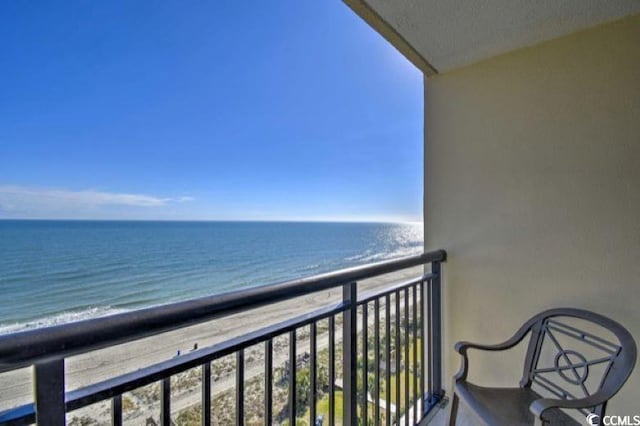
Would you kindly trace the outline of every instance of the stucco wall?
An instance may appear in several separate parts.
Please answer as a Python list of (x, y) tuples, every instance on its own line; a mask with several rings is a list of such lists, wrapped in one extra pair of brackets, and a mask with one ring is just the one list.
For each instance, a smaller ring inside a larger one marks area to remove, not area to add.
[[(425, 87), (425, 249), (445, 248), (449, 253), (444, 279), (444, 336), (446, 386), (460, 363), (451, 348), (457, 339), (494, 343), (508, 338), (529, 316), (548, 308), (566, 306), (581, 307), (607, 315), (625, 324), (640, 344), (640, 15), (635, 16), (504, 55), (458, 70), (428, 78)], [(488, 384), (516, 384), (521, 374), (522, 353), (484, 357), (471, 353), (472, 381)], [(609, 407), (609, 414), (640, 414), (640, 365)]]

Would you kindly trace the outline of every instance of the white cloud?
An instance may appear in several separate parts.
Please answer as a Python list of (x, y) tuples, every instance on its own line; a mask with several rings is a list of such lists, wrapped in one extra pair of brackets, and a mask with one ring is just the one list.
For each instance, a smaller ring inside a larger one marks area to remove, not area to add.
[(194, 200), (190, 197), (164, 198), (149, 195), (98, 191), (90, 189), (76, 191), (67, 189), (49, 188), (40, 188), (11, 185), (0, 185), (0, 212), (19, 212), (40, 213), (76, 209), (86, 209), (109, 206), (141, 207), (146, 208), (161, 207), (171, 203), (180, 203)]

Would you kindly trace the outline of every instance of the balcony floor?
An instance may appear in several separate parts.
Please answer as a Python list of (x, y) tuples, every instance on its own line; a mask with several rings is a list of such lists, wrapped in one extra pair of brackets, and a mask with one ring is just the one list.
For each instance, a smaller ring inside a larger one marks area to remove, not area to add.
[[(426, 425), (431, 426), (446, 426), (447, 424), (449, 405), (447, 400), (447, 403), (443, 404), (436, 408), (436, 413), (426, 423)], [(467, 410), (463, 403), (460, 403), (458, 410), (458, 414), (456, 424), (456, 426), (477, 426), (478, 423)]]

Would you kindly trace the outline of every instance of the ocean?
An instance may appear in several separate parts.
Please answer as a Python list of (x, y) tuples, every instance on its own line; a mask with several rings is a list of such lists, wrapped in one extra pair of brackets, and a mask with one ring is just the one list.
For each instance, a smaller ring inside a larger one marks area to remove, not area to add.
[(272, 283), (371, 262), (420, 253), (423, 247), (423, 224), (384, 223), (258, 222), (169, 222), (135, 221), (38, 221), (0, 220), (0, 334), (4, 334), (111, 314), (254, 286)]

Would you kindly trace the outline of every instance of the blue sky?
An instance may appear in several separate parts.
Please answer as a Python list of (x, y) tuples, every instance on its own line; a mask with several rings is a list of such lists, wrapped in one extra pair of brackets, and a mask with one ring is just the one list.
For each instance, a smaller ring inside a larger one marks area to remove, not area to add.
[(355, 15), (342, 1), (165, 1), (103, 1), (46, 2), (6, 1), (0, 3), (0, 218), (315, 220), (422, 220), (422, 74)]

